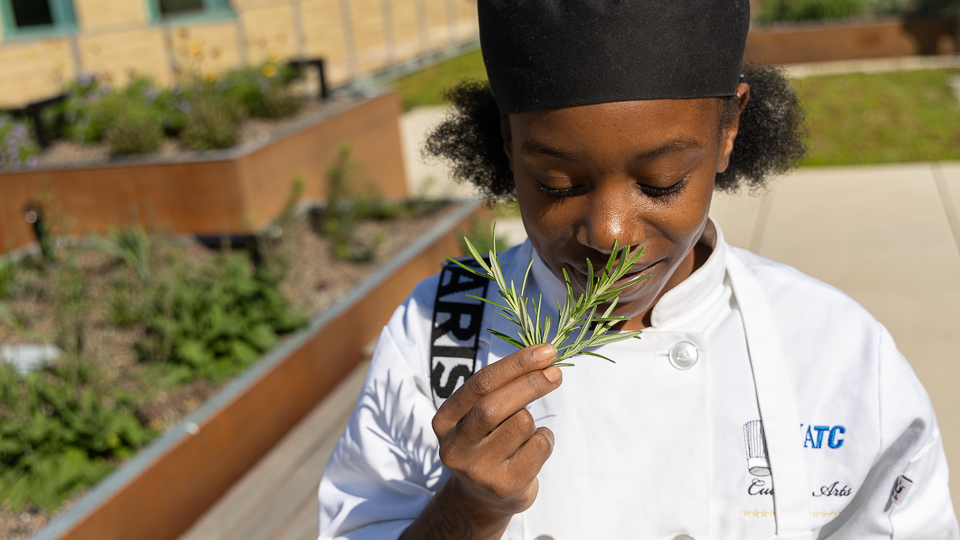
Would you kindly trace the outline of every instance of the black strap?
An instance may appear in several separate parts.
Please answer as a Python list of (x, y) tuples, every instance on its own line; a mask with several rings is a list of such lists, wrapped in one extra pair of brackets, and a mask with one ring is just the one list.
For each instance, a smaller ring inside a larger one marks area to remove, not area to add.
[[(466, 296), (485, 297), (489, 280), (472, 274), (448, 261), (441, 272), (434, 305), (430, 355), (430, 381), (435, 407), (439, 406), (476, 371), (476, 363), (483, 316), (484, 303)], [(465, 264), (479, 269), (479, 265), (470, 256), (458, 259)]]

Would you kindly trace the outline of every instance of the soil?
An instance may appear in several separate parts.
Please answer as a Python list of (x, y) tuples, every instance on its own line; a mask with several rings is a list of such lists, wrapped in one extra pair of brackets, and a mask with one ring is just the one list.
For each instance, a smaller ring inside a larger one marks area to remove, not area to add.
[[(455, 209), (453, 204), (442, 204), (432, 211), (418, 213), (412, 218), (360, 223), (357, 238), (383, 238), (372, 261), (362, 264), (342, 261), (331, 256), (331, 241), (317, 234), (308, 211), (292, 220), (283, 230), (277, 247), (289, 262), (287, 276), (280, 286), (281, 293), (291, 302), (294, 312), (311, 318), (325, 311), (409, 244), (421, 237), (434, 225)], [(117, 260), (91, 247), (74, 246), (59, 248), (64, 256), (68, 250), (75, 257), (81, 269), (84, 286), (84, 357), (96, 364), (107, 379), (128, 387), (148, 369), (135, 355), (133, 346), (144, 330), (138, 326), (119, 328), (112, 325), (108, 318), (111, 287), (120, 280), (133, 278), (132, 270)], [(18, 329), (0, 319), (0, 344), (33, 343), (51, 343), (56, 329), (55, 300), (58, 286), (51, 271), (28, 269), (18, 274), (19, 294), (5, 302), (25, 324)], [(230, 381), (215, 384), (205, 380), (196, 380), (177, 389), (148, 396), (138, 412), (144, 422), (164, 431), (169, 430)], [(30, 538), (54, 516), (42, 510), (29, 508), (16, 514), (5, 504), (0, 509), (0, 539), (18, 540)], [(191, 264), (200, 264), (217, 254), (190, 240), (157, 237), (154, 241), (152, 260), (156, 261), (172, 255)], [(69, 502), (58, 513), (69, 507)]]
[[(311, 119), (323, 117), (331, 108), (344, 106), (354, 99), (347, 97), (333, 98), (326, 103), (313, 99), (305, 99), (301, 108), (294, 116), (280, 119), (248, 118), (241, 123), (238, 135), (238, 146)], [(53, 167), (79, 163), (104, 162), (111, 160), (109, 144), (105, 142), (92, 143), (80, 145), (65, 139), (59, 139), (51, 142), (50, 146), (40, 154), (38, 163), (40, 167), (49, 166)], [(181, 153), (194, 151), (182, 145), (177, 139), (167, 139), (158, 153), (145, 157), (158, 156), (164, 157)]]

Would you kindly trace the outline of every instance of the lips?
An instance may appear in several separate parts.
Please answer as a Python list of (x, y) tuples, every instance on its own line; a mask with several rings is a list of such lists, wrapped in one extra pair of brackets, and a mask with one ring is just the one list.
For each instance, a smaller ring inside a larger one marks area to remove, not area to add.
[[(619, 286), (629, 282), (634, 279), (647, 273), (650, 268), (661, 262), (659, 260), (646, 264), (635, 266), (625, 275), (619, 280), (615, 282), (615, 286)], [(587, 279), (587, 268), (585, 267), (582, 269), (575, 266), (570, 266), (572, 273), (571, 278), (575, 280), (585, 291)], [(598, 268), (594, 267), (595, 280), (604, 267)], [(639, 286), (643, 283), (641, 282), (633, 286), (635, 287)], [(633, 288), (622, 291), (625, 293)]]

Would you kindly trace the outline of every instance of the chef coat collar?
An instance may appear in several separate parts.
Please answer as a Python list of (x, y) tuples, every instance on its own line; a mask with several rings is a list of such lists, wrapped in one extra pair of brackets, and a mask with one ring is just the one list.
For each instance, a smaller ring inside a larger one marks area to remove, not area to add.
[[(652, 330), (689, 312), (708, 298), (723, 282), (726, 269), (725, 261), (726, 245), (722, 232), (714, 220), (710, 216), (699, 241), (711, 249), (711, 254), (700, 268), (696, 270), (685, 280), (663, 295), (655, 306), (651, 314)], [(566, 292), (564, 283), (556, 277), (537, 254), (528, 240), (515, 259), (519, 262), (528, 261), (532, 258), (536, 259), (531, 271), (547, 305), (555, 306), (556, 302), (562, 300)], [(522, 280), (522, 274), (517, 278)], [(518, 267), (518, 272), (523, 270)]]

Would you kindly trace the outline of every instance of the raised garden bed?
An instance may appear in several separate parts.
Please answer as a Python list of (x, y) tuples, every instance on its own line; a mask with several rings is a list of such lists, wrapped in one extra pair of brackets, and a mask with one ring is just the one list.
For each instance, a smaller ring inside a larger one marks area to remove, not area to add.
[(957, 53), (957, 23), (955, 18), (909, 17), (884, 17), (872, 19), (843, 21), (814, 21), (774, 24), (769, 26), (752, 28), (748, 37), (745, 54), (746, 59), (762, 63), (783, 64), (924, 55), (944, 55)]
[(200, 152), (169, 152), (145, 156), (113, 157), (102, 156), (66, 164), (55, 157), (72, 152), (55, 146), (53, 155), (32, 170), (0, 171), (0, 246), (5, 250), (25, 245), (35, 239), (31, 225), (24, 218), (28, 206), (43, 193), (53, 193), (61, 203), (63, 214), (74, 217), (77, 233), (102, 232), (108, 227), (129, 219), (132, 204), (140, 207), (143, 222), (162, 223), (170, 232), (215, 234), (250, 232), (263, 226), (282, 208), (291, 181), (298, 176), (304, 180), (304, 198), (321, 201), (325, 195), (324, 176), (341, 146), (349, 145), (364, 164), (364, 174), (385, 198), (405, 198), (406, 188), (398, 123), (400, 108), (398, 94), (390, 91), (371, 97), (334, 100), (323, 106), (308, 107), (302, 117), (287, 123), (248, 128), (257, 134), (235, 148)]
[[(152, 360), (140, 361), (137, 347), (150, 332), (150, 323), (116, 324), (116, 286), (137, 281), (136, 265), (125, 265), (94, 247), (60, 247), (57, 262), (33, 269), (21, 267), (14, 299), (3, 300), (6, 309), (17, 313), (21, 323), (0, 322), (0, 342), (13, 343), (38, 339), (57, 341), (67, 349), (55, 325), (71, 312), (84, 335), (82, 357), (92, 366), (101, 387), (128, 391), (137, 404), (133, 412), (146, 431), (167, 432), (86, 496), (75, 493), (65, 515), (45, 530), (39, 538), (174, 538), (182, 532), (358, 362), (360, 348), (377, 333), (391, 312), (417, 281), (436, 271), (443, 257), (460, 252), (456, 234), (467, 230), (478, 203), (442, 206), (421, 202), (413, 208), (414, 218), (361, 223), (355, 230), (357, 238), (382, 237), (382, 243), (366, 265), (333, 259), (331, 240), (316, 233), (328, 213), (309, 212), (284, 218), (282, 239), (261, 255), (287, 261), (286, 277), (279, 281), (279, 290), (292, 306), (291, 313), (310, 317), (307, 329), (280, 340), (280, 345), (231, 383), (229, 371), (213, 378), (188, 376), (185, 384), (162, 383), (163, 377), (176, 371), (173, 357), (159, 366)], [(0, 511), (0, 538), (27, 538), (51, 516), (30, 503), (22, 514), (13, 513), (7, 500)], [(213, 253), (194, 244), (154, 242), (153, 259), (167, 260), (172, 254), (196, 268), (211, 263), (219, 265), (243, 255)], [(74, 278), (84, 282), (83, 306), (65, 309), (50, 293), (63, 286), (69, 265)], [(107, 453), (103, 465), (116, 465), (123, 455)], [(134, 447), (123, 432), (115, 444), (121, 449)], [(154, 267), (153, 282), (163, 281)], [(42, 377), (61, 377), (56, 370)]]

